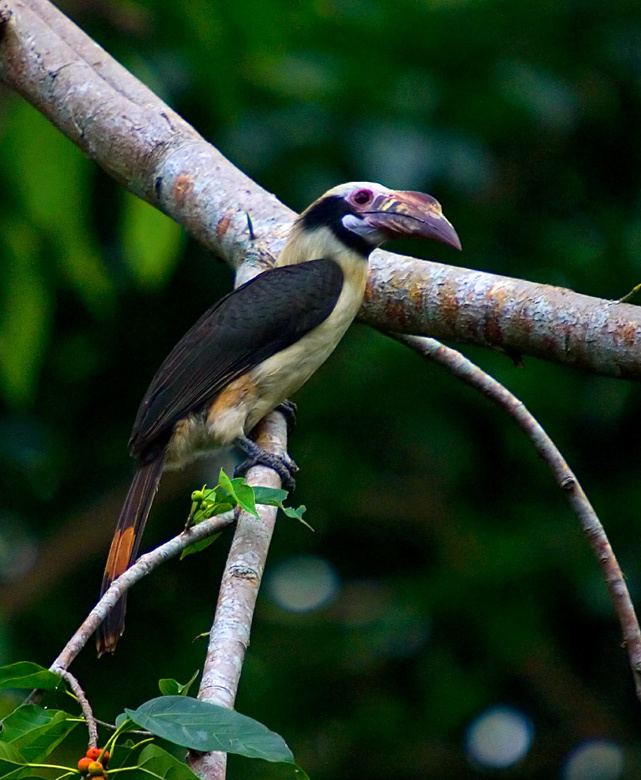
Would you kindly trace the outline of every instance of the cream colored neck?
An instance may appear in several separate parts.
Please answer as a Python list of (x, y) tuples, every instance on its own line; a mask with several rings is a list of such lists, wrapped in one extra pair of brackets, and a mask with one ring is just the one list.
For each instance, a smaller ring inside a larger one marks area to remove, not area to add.
[(311, 231), (305, 230), (298, 221), (293, 226), (287, 241), (280, 254), (276, 266), (297, 264), (314, 259), (332, 259), (338, 263), (346, 276), (350, 276), (357, 268), (360, 275), (367, 266), (367, 258), (348, 248), (336, 237), (329, 227), (317, 228)]

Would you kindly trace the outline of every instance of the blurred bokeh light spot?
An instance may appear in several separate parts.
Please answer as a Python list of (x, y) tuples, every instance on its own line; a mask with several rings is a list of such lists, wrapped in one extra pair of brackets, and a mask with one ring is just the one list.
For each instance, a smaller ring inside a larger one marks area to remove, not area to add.
[(591, 740), (580, 745), (567, 757), (562, 776), (563, 780), (617, 780), (622, 776), (624, 765), (624, 757), (622, 748), (615, 743), (605, 740)]
[(524, 758), (530, 748), (533, 734), (533, 728), (530, 720), (525, 714), (516, 709), (504, 706), (496, 706), (485, 711), (472, 722), (467, 730), (465, 747), (468, 757), (473, 764), (487, 768), (498, 769), (507, 768)]
[(324, 559), (314, 556), (298, 556), (286, 560), (277, 567), (268, 582), (268, 592), (273, 601), (282, 609), (293, 612), (309, 612), (328, 605), (336, 596), (340, 586), (338, 575), (333, 567)]

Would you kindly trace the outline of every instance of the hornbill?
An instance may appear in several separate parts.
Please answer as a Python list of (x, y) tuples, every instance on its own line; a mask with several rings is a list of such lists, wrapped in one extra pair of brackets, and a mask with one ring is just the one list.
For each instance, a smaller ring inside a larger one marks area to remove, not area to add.
[[(237, 444), (247, 455), (239, 473), (260, 462), (277, 470), (285, 484), (291, 484), (296, 465), (287, 456), (279, 457), (261, 450), (248, 436), (257, 423), (299, 389), (328, 357), (354, 319), (362, 303), (368, 271), (368, 258), (373, 249), (390, 238), (405, 236), (426, 237), (461, 249), (459, 238), (435, 198), (419, 192), (393, 191), (379, 184), (363, 182), (338, 185), (310, 205), (295, 222), (274, 267), (258, 275), (215, 303), (174, 347), (153, 378), (138, 410), (128, 448), (138, 465), (118, 520), (103, 578), (102, 593), (132, 564), (138, 546), (163, 468), (181, 466), (202, 446)], [(98, 653), (113, 652), (124, 629), (125, 602), (122, 598), (97, 631)]]

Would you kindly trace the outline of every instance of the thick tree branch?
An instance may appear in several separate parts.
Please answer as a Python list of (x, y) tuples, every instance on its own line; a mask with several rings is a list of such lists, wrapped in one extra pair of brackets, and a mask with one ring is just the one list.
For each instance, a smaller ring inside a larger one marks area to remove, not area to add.
[[(641, 379), (641, 307), (609, 302), (562, 288), (407, 258), (390, 266), (377, 254), (373, 259), (368, 291), (360, 317), (367, 323), (386, 330), (416, 334), (426, 334), (439, 339), (499, 347), (615, 377)], [(381, 327), (380, 322), (391, 323)]]
[[(244, 513), (240, 514), (223, 575), (198, 697), (202, 700), (230, 708), (234, 705), (245, 655), (249, 644), (252, 619), (278, 511), (275, 507), (258, 506), (259, 518)], [(286, 422), (281, 414), (273, 413), (260, 423), (257, 441), (262, 448), (275, 454), (286, 454)], [(226, 754), (217, 752), (191, 756), (191, 767), (199, 776), (208, 780), (224, 780), (226, 768)], [(248, 472), (247, 481), (254, 486), (280, 487), (280, 477), (272, 470), (258, 465)]]
[(577, 517), (601, 568), (613, 605), (621, 626), (624, 646), (627, 652), (633, 675), (637, 697), (641, 702), (641, 633), (637, 617), (621, 570), (601, 522), (576, 477), (549, 436), (521, 401), (506, 388), (457, 351), (444, 346), (434, 339), (397, 335), (395, 338), (419, 352), (427, 358), (443, 366), (460, 379), (479, 390), (510, 415), (531, 441), (539, 455), (551, 470), (558, 485), (565, 493), (572, 509)]
[[(3, 0), (4, 16), (13, 11), (0, 42), (0, 77), (34, 105), (118, 181), (180, 222), (201, 242), (238, 268), (251, 246), (246, 216), (248, 211), (264, 249), (276, 254), (294, 214), (229, 162), (184, 121), (45, 0)], [(607, 306), (606, 302), (559, 288), (407, 258), (385, 252), (374, 254), (368, 293), (362, 313), (364, 320), (383, 330), (429, 334), (450, 340), (494, 346), (538, 356), (610, 376), (641, 379), (641, 308), (625, 304)]]

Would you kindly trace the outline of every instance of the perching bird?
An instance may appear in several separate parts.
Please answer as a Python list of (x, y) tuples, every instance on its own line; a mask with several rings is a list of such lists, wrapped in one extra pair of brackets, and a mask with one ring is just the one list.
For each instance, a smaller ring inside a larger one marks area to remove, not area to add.
[[(175, 346), (154, 377), (139, 408), (128, 447), (138, 465), (118, 520), (103, 578), (102, 593), (131, 565), (139, 546), (140, 539), (163, 469), (182, 465), (206, 442), (211, 446), (236, 444), (248, 455), (243, 470), (259, 462), (274, 468), (287, 484), (296, 465), (287, 457), (281, 458), (263, 451), (248, 436), (257, 423), (299, 389), (329, 356), (357, 314), (363, 300), (371, 251), (393, 237), (415, 236), (433, 239), (460, 249), (459, 238), (434, 198), (420, 192), (394, 191), (375, 183), (348, 183), (333, 188), (309, 206), (295, 222), (275, 267), (258, 275), (215, 303)], [(125, 598), (113, 608), (97, 632), (98, 653), (113, 652), (124, 629)]]

